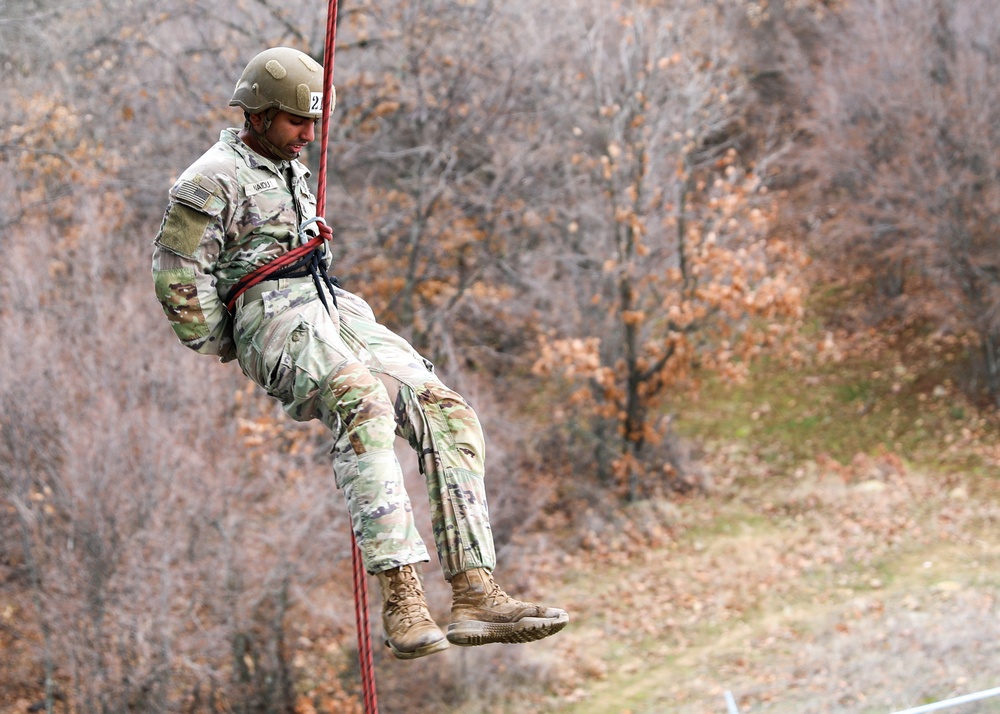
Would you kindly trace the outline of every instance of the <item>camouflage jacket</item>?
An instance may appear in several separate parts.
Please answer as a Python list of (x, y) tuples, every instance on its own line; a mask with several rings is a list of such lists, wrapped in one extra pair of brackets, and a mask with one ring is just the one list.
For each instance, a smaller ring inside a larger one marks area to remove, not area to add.
[(236, 358), (229, 314), (224, 299), (240, 278), (298, 245), (298, 225), (315, 216), (316, 202), (306, 183), (311, 172), (298, 160), (274, 162), (254, 152), (240, 140), (237, 129), (223, 130), (219, 141), (180, 176), (169, 192), (170, 200), (154, 243), (152, 272), (156, 295), (180, 343), (201, 353), (221, 356), (224, 362)]

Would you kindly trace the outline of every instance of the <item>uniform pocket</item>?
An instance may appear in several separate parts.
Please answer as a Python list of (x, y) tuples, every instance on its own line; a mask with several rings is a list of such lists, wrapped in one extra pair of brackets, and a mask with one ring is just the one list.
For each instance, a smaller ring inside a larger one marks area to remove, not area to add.
[(293, 397), (296, 363), (309, 337), (309, 327), (299, 316), (293, 316), (287, 321), (289, 330), (280, 330), (282, 338), (277, 335), (263, 346), (262, 355), (266, 377), (263, 386), (270, 395), (282, 401), (286, 401)]

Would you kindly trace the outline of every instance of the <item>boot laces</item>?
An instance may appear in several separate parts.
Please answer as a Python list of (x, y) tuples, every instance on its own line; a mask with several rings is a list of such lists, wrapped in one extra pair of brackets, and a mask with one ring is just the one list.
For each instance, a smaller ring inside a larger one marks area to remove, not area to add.
[(426, 620), (425, 609), (418, 582), (413, 574), (402, 570), (392, 576), (393, 586), (389, 601), (392, 610), (402, 623), (408, 625), (414, 622)]
[(504, 591), (494, 579), (491, 574), (488, 574), (487, 592), (485, 597), (491, 602), (493, 606), (511, 604), (515, 604), (519, 602)]

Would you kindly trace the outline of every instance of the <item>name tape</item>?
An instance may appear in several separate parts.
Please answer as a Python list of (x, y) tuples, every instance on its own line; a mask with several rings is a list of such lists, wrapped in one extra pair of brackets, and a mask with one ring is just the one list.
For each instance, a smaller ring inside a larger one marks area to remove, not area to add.
[(265, 191), (275, 189), (278, 187), (278, 183), (276, 179), (272, 178), (252, 184), (246, 185), (246, 195), (250, 197)]

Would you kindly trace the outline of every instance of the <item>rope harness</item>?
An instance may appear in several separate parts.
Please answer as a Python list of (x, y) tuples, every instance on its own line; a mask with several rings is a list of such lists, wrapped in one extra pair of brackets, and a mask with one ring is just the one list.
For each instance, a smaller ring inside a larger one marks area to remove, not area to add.
[[(226, 303), (230, 313), (234, 314), (238, 298), (250, 288), (265, 281), (286, 278), (311, 276), (320, 299), (329, 314), (331, 309), (323, 289), (326, 286), (336, 308), (335, 287), (339, 287), (336, 277), (328, 275), (324, 258), (327, 243), (322, 235), (310, 238), (304, 231), (313, 222), (327, 224), (323, 217), (326, 206), (327, 154), (330, 119), (330, 98), (332, 90), (338, 4), (338, 0), (329, 0), (324, 51), (324, 104), (322, 113), (317, 198), (317, 216), (302, 223), (297, 229), (299, 245), (242, 278), (231, 291)], [(352, 526), (351, 531), (352, 565), (359, 666), (362, 684), (364, 714), (378, 714), (378, 708), (370, 629), (366, 572)]]
[(300, 245), (241, 278), (233, 288), (226, 302), (230, 314), (234, 314), (239, 296), (254, 286), (266, 281), (311, 276), (319, 297), (329, 314), (330, 310), (323, 287), (327, 288), (332, 299), (333, 305), (337, 307), (335, 287), (341, 287), (336, 277), (329, 274), (323, 257), (326, 250), (325, 240), (321, 236), (310, 239), (304, 230), (313, 223), (326, 223), (322, 217), (317, 216), (302, 223), (298, 229)]

